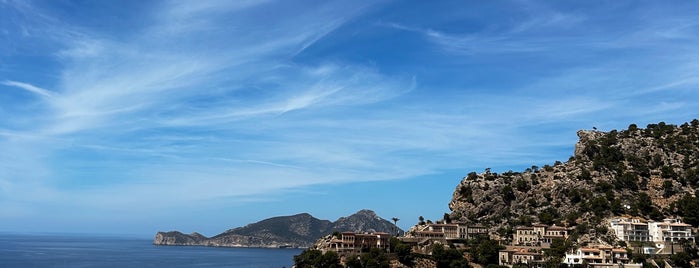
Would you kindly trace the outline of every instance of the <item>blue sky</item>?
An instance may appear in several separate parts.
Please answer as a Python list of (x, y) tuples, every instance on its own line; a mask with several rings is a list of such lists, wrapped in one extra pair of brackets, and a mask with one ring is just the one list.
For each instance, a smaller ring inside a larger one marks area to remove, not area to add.
[(455, 186), (465, 174), (490, 168), (499, 172), (567, 160), (572, 155), (577, 129), (624, 129), (632, 122), (641, 126), (662, 121), (678, 124), (695, 119), (699, 110), (699, 4), (693, 1), (534, 1), (308, 1), (1, 1), (0, 9), (0, 231), (128, 234), (149, 237), (159, 230), (197, 231), (210, 235), (268, 217), (306, 212), (330, 221), (368, 207), (385, 218), (398, 217), (404, 229), (415, 223), (419, 216), (437, 220), (445, 212)]

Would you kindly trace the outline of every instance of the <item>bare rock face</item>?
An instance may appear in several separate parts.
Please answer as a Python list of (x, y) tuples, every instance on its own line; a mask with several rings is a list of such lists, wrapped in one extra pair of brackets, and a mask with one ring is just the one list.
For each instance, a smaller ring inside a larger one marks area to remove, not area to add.
[(557, 162), (553, 165), (535, 166), (520, 172), (511, 171), (499, 174), (488, 170), (479, 174), (472, 172), (457, 185), (449, 205), (452, 219), (492, 226), (493, 234), (513, 226), (538, 222), (571, 226), (587, 223), (589, 227), (602, 226), (603, 218), (616, 215), (629, 215), (655, 219), (683, 214), (671, 205), (685, 195), (692, 195), (699, 186), (699, 119), (679, 126), (670, 125), (663, 123), (649, 124), (645, 130), (630, 124), (628, 130), (606, 132), (578, 130), (579, 140), (576, 145), (574, 155), (566, 162)]
[(579, 141), (576, 143), (575, 148), (574, 155), (581, 155), (584, 151), (588, 143), (593, 140), (599, 139), (599, 138), (604, 136), (605, 134), (604, 132), (593, 130), (579, 130), (577, 133), (578, 138), (579, 136)]
[(386, 220), (379, 217), (372, 210), (362, 210), (352, 215), (340, 218), (335, 222), (318, 219), (306, 213), (289, 216), (274, 217), (241, 227), (230, 229), (218, 235), (209, 238), (197, 233), (189, 235), (175, 231), (169, 232), (157, 232), (153, 244), (158, 245), (214, 246), (219, 247), (310, 247), (318, 238), (336, 231), (342, 232), (347, 231), (365, 232), (374, 231), (392, 233), (396, 230), (394, 225)]
[(154, 239), (154, 244), (159, 245), (198, 245), (208, 238), (202, 235), (195, 232), (189, 235), (176, 231), (172, 231), (170, 232), (158, 232)]

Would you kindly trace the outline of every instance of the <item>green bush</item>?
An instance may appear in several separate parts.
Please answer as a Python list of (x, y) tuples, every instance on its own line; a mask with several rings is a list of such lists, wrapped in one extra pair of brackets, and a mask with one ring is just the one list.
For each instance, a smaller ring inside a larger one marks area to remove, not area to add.
[(322, 267), (335, 268), (339, 268), (343, 266), (341, 266), (339, 257), (337, 253), (332, 251), (327, 252), (324, 254), (318, 250), (309, 249), (302, 252), (300, 255), (294, 256), (294, 262), (296, 267), (301, 268), (318, 268)]
[(499, 245), (498, 241), (487, 238), (482, 238), (479, 240), (475, 241), (475, 245), (470, 248), (470, 253), (474, 262), (484, 265), (491, 264), (497, 264), (499, 251), (505, 248)]

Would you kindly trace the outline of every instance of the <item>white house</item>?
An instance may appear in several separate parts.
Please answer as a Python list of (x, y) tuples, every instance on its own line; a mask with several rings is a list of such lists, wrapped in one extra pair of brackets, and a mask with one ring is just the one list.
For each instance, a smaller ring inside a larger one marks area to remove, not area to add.
[(651, 241), (651, 237), (649, 231), (649, 227), (648, 223), (644, 220), (639, 218), (632, 218), (620, 217), (618, 218), (614, 218), (610, 220), (611, 229), (614, 231), (619, 240), (624, 241)]
[(668, 218), (663, 220), (663, 222), (649, 222), (649, 232), (651, 236), (653, 241), (658, 242), (675, 242), (679, 241), (683, 239), (687, 240), (694, 241), (694, 237), (692, 235), (692, 230), (691, 225), (682, 222), (678, 219), (672, 219)]

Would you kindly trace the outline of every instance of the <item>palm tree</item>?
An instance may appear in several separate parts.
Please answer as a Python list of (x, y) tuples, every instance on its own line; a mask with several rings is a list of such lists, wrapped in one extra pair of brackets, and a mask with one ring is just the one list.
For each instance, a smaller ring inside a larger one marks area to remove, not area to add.
[(400, 219), (396, 217), (393, 217), (392, 219), (394, 222), (394, 232), (396, 236), (398, 236), (397, 225), (397, 221), (401, 220)]

